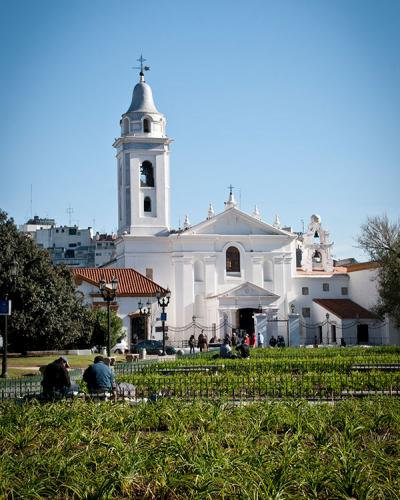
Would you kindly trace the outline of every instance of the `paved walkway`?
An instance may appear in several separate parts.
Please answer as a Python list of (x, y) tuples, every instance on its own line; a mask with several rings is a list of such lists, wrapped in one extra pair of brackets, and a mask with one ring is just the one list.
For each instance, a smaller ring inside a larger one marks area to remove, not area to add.
[(8, 366), (9, 369), (25, 370), (28, 371), (39, 371), (39, 367), (37, 366)]

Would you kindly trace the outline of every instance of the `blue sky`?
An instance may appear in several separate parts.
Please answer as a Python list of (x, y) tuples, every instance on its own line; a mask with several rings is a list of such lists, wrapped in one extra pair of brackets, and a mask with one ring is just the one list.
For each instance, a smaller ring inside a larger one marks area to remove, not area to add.
[[(0, 206), (20, 225), (31, 216), (31, 184), (32, 188), (32, 215), (53, 217), (60, 224), (74, 223), (103, 232), (117, 230), (116, 165), (112, 143), (119, 133), (119, 120), (130, 104), (132, 89), (137, 80), (136, 60), (142, 52), (152, 70), (145, 76), (152, 88), (157, 108), (167, 116), (167, 133), (174, 141), (171, 154), (172, 222), (176, 228), (188, 213), (192, 225), (205, 219), (210, 201), (219, 213), (228, 195), (227, 186), (232, 183), (243, 210), (251, 213), (256, 203), (264, 220), (271, 223), (278, 212), (282, 222), (298, 231), (314, 212), (320, 214), (335, 243), (334, 256), (363, 258), (354, 242), (367, 216), (387, 213), (391, 219), (399, 218), (400, 154), (400, 2), (359, 0), (207, 1), (138, 1), (134, 0), (0, 1), (0, 44), (2, 67), (0, 83)], [(69, 206), (74, 209), (70, 217), (66, 211)]]

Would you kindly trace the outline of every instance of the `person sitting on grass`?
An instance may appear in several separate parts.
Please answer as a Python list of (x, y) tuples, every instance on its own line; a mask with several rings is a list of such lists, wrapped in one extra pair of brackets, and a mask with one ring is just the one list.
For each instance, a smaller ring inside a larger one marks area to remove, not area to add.
[(83, 375), (83, 379), (86, 383), (88, 387), (89, 392), (93, 393), (100, 392), (113, 391), (115, 387), (114, 374), (110, 367), (105, 364), (103, 356), (96, 356), (94, 359), (94, 363), (88, 367), (85, 371)]
[(229, 342), (229, 338), (227, 337), (226, 336), (222, 345), (221, 343), (220, 350), (220, 358), (231, 358), (232, 356), (232, 350)]
[(62, 356), (46, 366), (43, 373), (43, 379), (41, 383), (43, 388), (43, 394), (48, 397), (61, 397), (66, 395), (71, 389), (71, 380), (67, 368), (69, 368), (68, 359)]
[(237, 346), (236, 349), (239, 355), (239, 357), (245, 359), (250, 357), (250, 350), (249, 345), (244, 342), (243, 342)]

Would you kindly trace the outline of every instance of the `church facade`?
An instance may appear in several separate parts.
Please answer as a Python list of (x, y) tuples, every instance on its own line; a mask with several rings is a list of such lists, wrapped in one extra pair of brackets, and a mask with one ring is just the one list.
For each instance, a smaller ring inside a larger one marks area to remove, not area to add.
[[(145, 80), (142, 66), (139, 81), (134, 88), (130, 106), (120, 120), (121, 132), (113, 145), (116, 151), (118, 188), (118, 238), (116, 242), (116, 259), (110, 266), (120, 268), (133, 268), (162, 286), (171, 290), (171, 299), (168, 309), (169, 338), (179, 341), (189, 336), (187, 325), (200, 324), (222, 336), (233, 328), (249, 332), (264, 329), (266, 343), (276, 328), (276, 321), (287, 322), (287, 342), (290, 343), (290, 328), (294, 328), (291, 343), (296, 345), (310, 343), (339, 343), (342, 338), (353, 343), (393, 343), (384, 324), (377, 323), (373, 314), (368, 310), (373, 304), (367, 296), (357, 303), (352, 300), (352, 280), (347, 268), (335, 268), (331, 254), (332, 244), (328, 231), (324, 229), (319, 215), (312, 215), (306, 232), (300, 235), (281, 227), (278, 219), (272, 224), (263, 221), (256, 207), (252, 215), (239, 210), (231, 189), (223, 212), (215, 214), (211, 204), (205, 220), (192, 226), (186, 217), (183, 228), (172, 230), (170, 222), (170, 149), (171, 141), (166, 132), (166, 118), (156, 107), (150, 86)], [(159, 329), (156, 324), (149, 326), (146, 336), (154, 336)]]

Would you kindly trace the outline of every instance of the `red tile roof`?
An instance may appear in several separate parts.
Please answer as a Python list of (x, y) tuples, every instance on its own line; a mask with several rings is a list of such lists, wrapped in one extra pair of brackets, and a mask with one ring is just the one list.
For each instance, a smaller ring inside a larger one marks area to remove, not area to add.
[(349, 299), (313, 299), (313, 303), (314, 302), (320, 305), (333, 314), (337, 316), (342, 319), (377, 319), (377, 316), (370, 311), (364, 308), (358, 304)]
[(99, 281), (103, 279), (109, 284), (114, 277), (118, 279), (117, 296), (155, 296), (157, 291), (159, 291), (164, 294), (168, 291), (134, 269), (130, 268), (123, 269), (119, 268), (73, 268), (72, 270), (76, 283), (83, 281), (85, 281), (93, 285), (98, 286)]
[(311, 271), (307, 272), (305, 271), (301, 268), (297, 268), (297, 274), (303, 276), (320, 276), (318, 275), (324, 276), (341, 275), (345, 275), (347, 271), (347, 268), (342, 266), (337, 266), (339, 267), (334, 267), (332, 271), (325, 271), (321, 269), (315, 269)]
[(379, 263), (374, 261), (369, 261), (371, 262), (354, 263), (347, 266), (347, 272), (352, 272), (370, 269), (375, 269), (379, 267)]

